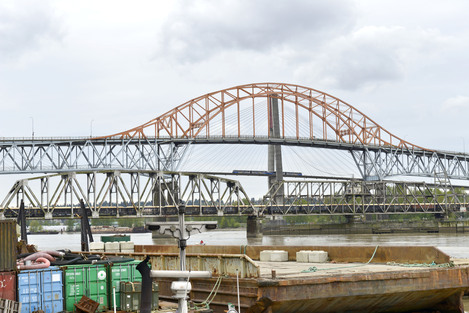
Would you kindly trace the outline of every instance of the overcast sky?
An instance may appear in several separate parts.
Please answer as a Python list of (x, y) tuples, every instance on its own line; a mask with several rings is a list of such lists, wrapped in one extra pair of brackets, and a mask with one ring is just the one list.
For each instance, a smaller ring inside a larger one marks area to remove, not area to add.
[(361, 0), (357, 1), (328, 0), (324, 1), (299, 0), (279, 1), (266, 0), (122, 1), (35, 1), (1, 0), (0, 5), (0, 137), (30, 137), (34, 123), (35, 137), (107, 135), (139, 125), (190, 99), (209, 92), (241, 84), (260, 82), (284, 82), (308, 86), (331, 94), (354, 106), (396, 135), (423, 147), (457, 151), (469, 150), (469, 128), (466, 121), (469, 117), (469, 1), (398, 1)]

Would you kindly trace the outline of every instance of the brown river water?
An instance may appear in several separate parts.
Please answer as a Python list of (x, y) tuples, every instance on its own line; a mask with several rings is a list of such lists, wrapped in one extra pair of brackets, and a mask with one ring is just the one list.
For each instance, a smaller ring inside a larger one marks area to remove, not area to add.
[[(368, 245), (375, 246), (379, 245), (408, 246), (435, 246), (452, 257), (457, 258), (469, 258), (469, 233), (451, 234), (446, 233), (418, 234), (355, 234), (333, 235), (314, 235), (292, 236), (275, 235), (265, 236), (261, 239), (250, 240), (246, 238), (246, 232), (243, 230), (216, 230), (191, 236), (188, 241), (188, 245), (197, 244), (201, 241), (208, 245), (312, 245)], [(28, 235), (28, 243), (37, 245), (40, 250), (57, 249), (61, 249), (80, 250), (80, 233), (64, 233), (53, 235)], [(152, 238), (151, 233), (134, 233), (130, 234), (132, 242), (139, 245), (157, 244)], [(100, 241), (100, 236), (107, 236), (110, 234), (96, 234), (93, 240)]]

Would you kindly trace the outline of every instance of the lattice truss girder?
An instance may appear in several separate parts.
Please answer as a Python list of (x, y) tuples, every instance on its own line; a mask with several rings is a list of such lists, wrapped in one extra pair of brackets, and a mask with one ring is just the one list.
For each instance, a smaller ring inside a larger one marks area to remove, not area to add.
[(298, 215), (296, 214), (315, 215), (325, 214), (340, 215), (386, 214), (403, 214), (420, 213), (447, 214), (451, 211), (459, 211), (461, 207), (467, 208), (469, 200), (467, 190), (461, 187), (456, 188), (446, 185), (435, 185), (423, 183), (383, 181), (371, 182), (355, 180), (345, 181), (282, 181), (281, 184), (285, 191), (284, 203), (275, 203), (275, 194), (264, 197), (266, 200), (258, 214)]
[[(142, 125), (136, 127), (129, 130), (100, 138), (127, 138), (168, 137), (173, 138), (244, 137), (268, 136), (272, 121), (268, 98), (279, 98), (280, 137), (285, 138), (304, 138), (328, 140), (339, 142), (366, 145), (391, 146), (408, 149), (423, 149), (392, 134), (354, 107), (339, 99), (323, 92), (310, 88), (296, 85), (279, 83), (262, 83), (238, 86), (214, 92), (195, 98)], [(257, 116), (262, 116), (267, 123), (259, 123)], [(243, 112), (250, 112), (248, 117)]]
[(439, 152), (426, 151), (417, 153), (405, 152), (399, 149), (383, 149), (371, 151), (367, 149), (361, 149), (359, 150), (351, 150), (352, 156), (363, 178), (367, 180), (380, 180), (392, 176), (404, 175), (407, 176), (424, 176), (429, 177), (442, 176), (448, 179), (469, 179), (469, 160), (466, 155), (446, 154)]
[(44, 142), (40, 144), (32, 142), (19, 144), (14, 142), (0, 144), (0, 170), (1, 174), (16, 173), (41, 173), (87, 169), (131, 169), (176, 171), (179, 163), (187, 150), (187, 145), (181, 145), (170, 142), (159, 144), (157, 140), (124, 140), (109, 142), (88, 140), (82, 142), (72, 141), (59, 143), (53, 142)]
[[(21, 200), (25, 202), (28, 216), (49, 218), (58, 217), (73, 217), (78, 212), (80, 205), (78, 200), (83, 199), (86, 206), (90, 208), (93, 217), (126, 215), (133, 216), (160, 216), (177, 214), (176, 207), (180, 200), (185, 202), (192, 215), (210, 214), (214, 215), (233, 214), (256, 214), (255, 210), (242, 186), (238, 181), (209, 175), (168, 172), (140, 171), (109, 171), (100, 171), (71, 172), (60, 174), (42, 176), (17, 181), (3, 199), (0, 209), (0, 217), (11, 216), (16, 216)], [(212, 210), (208, 212), (202, 212), (207, 207)]]

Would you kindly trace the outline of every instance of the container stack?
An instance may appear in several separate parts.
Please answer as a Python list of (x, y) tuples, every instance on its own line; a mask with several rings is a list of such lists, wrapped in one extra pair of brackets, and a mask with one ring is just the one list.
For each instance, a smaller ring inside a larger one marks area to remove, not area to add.
[(17, 300), (16, 295), (17, 291), (16, 284), (17, 279), (16, 272), (14, 271), (8, 271), (6, 272), (0, 272), (0, 299), (15, 301)]
[[(11, 220), (0, 221), (0, 313), (26, 313), (41, 311), (45, 313), (76, 312), (82, 307), (90, 303), (96, 303), (96, 313), (114, 309), (132, 311), (138, 310), (140, 306), (141, 283), (142, 279), (140, 272), (136, 268), (140, 262), (129, 258), (117, 257), (110, 257), (104, 260), (97, 255), (84, 259), (78, 254), (68, 252), (50, 251), (39, 252), (21, 257), (17, 262), (17, 253), (16, 249), (18, 240), (15, 221)], [(130, 236), (122, 235), (115, 236), (102, 236), (102, 242), (90, 243), (91, 251), (134, 252), (134, 243), (130, 241)], [(153, 309), (158, 309), (158, 284), (152, 284), (153, 294), (152, 299)], [(30, 258), (37, 254), (38, 259)]]
[[(141, 290), (142, 282), (126, 282), (120, 281), (120, 309), (124, 311), (130, 312), (140, 310)], [(153, 281), (152, 286), (152, 299), (151, 306), (152, 310), (158, 309), (159, 305), (159, 288), (157, 283)]]
[[(135, 268), (141, 261), (128, 261), (126, 262), (99, 264), (86, 264), (67, 266), (62, 267), (64, 278), (65, 292), (64, 307), (65, 311), (73, 312), (76, 303), (80, 302), (84, 296), (100, 304), (97, 309), (98, 312), (112, 309), (123, 310), (121, 303), (122, 296), (121, 285), (122, 282), (141, 286), (141, 282), (142, 278), (140, 272)], [(158, 304), (158, 287), (156, 284), (153, 288), (153, 297), (155, 298), (152, 303)], [(133, 299), (138, 297), (140, 301), (140, 289), (134, 290)], [(114, 302), (114, 291), (116, 301)], [(127, 297), (127, 293), (123, 296)], [(159, 308), (156, 305), (155, 309)]]
[(65, 310), (72, 312), (74, 311), (74, 304), (79, 302), (83, 296), (85, 296), (99, 303), (98, 311), (103, 311), (107, 309), (108, 305), (108, 301), (107, 272), (107, 264), (98, 264), (96, 265), (86, 264), (76, 265), (63, 267), (65, 288)]
[(16, 262), (17, 250), (16, 252), (17, 240), (16, 222), (12, 220), (1, 220), (0, 223), (0, 313), (18, 313), (22, 306), (17, 302), (17, 285)]
[[(111, 265), (109, 269), (110, 273), (108, 281), (109, 283), (109, 288), (110, 292), (114, 292), (115, 287), (116, 301), (116, 308), (120, 310), (121, 304), (121, 292), (120, 287), (121, 282), (142, 282), (142, 277), (140, 273), (136, 268), (140, 261), (131, 261), (124, 263), (116, 263)], [(114, 307), (113, 294), (110, 298), (110, 308)]]
[(29, 270), (23, 270), (18, 273), (18, 300), (21, 304), (21, 313), (27, 313), (39, 310), (43, 310), (46, 313), (53, 313), (63, 311), (63, 274), (61, 268), (54, 266), (45, 269)]

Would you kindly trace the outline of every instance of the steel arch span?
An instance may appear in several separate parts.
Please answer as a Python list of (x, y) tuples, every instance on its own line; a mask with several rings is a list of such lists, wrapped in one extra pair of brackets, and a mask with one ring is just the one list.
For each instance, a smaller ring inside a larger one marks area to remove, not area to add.
[[(254, 102), (260, 98), (270, 99), (274, 98), (280, 101), (279, 117), (280, 121), (280, 138), (319, 139), (357, 145), (367, 145), (391, 147), (414, 150), (427, 150), (408, 142), (394, 135), (379, 125), (359, 110), (339, 99), (326, 93), (307, 87), (283, 83), (257, 83), (238, 86), (213, 92), (193, 99), (144, 124), (126, 131), (96, 139), (112, 138), (141, 139), (151, 137), (162, 138), (196, 138), (225, 137), (252, 138), (269, 136), (268, 129), (272, 128), (272, 119), (271, 108), (268, 101), (264, 103)], [(267, 124), (258, 118), (266, 118)]]
[[(328, 94), (311, 88), (286, 83), (260, 83), (242, 85), (214, 92), (195, 98), (140, 126), (108, 136), (75, 138), (0, 138), (0, 174), (27, 173), (54, 173), (81, 170), (130, 170), (179, 171), (178, 166), (187, 154), (187, 147), (191, 144), (219, 144), (287, 145), (342, 150), (349, 154), (364, 180), (380, 180), (392, 176), (423, 176), (437, 178), (443, 181), (450, 179), (469, 179), (469, 155), (422, 148), (392, 134), (354, 107), (339, 99)], [(273, 102), (277, 105), (277, 109), (273, 109)], [(271, 131), (275, 126), (276, 132)]]

